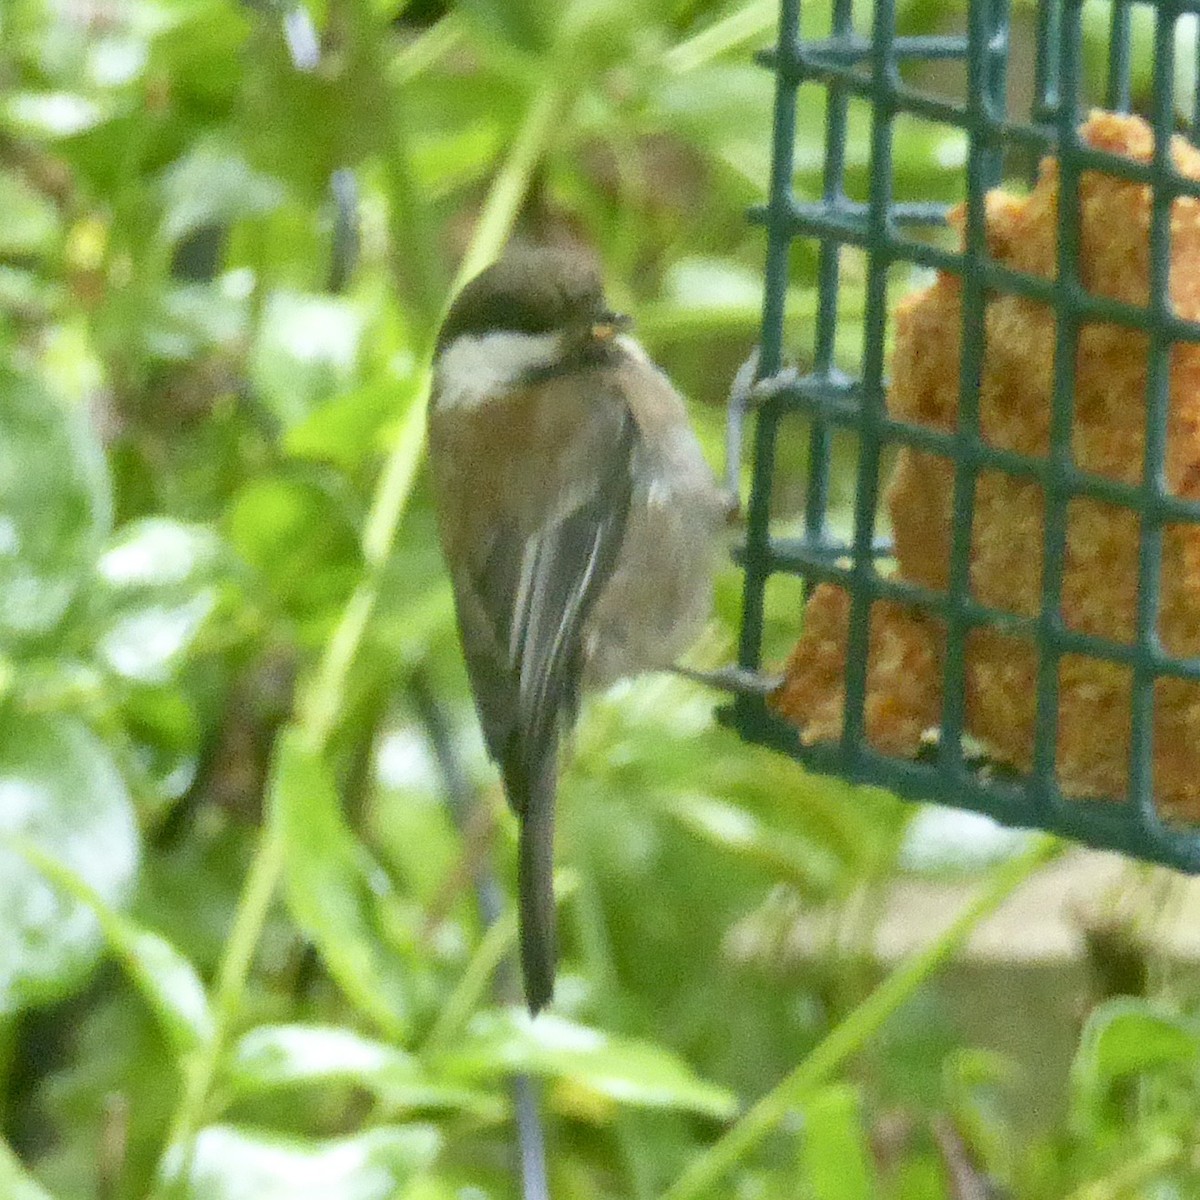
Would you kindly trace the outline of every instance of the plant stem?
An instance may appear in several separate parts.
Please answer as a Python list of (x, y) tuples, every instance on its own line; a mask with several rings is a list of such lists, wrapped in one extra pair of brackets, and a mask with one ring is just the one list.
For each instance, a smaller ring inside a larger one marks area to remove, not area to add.
[(666, 51), (663, 57), (663, 66), (672, 73), (683, 73), (702, 66), (723, 54), (753, 38), (775, 30), (779, 18), (777, 0), (756, 0)]
[(510, 910), (488, 927), (458, 983), (445, 1003), (422, 1048), (422, 1053), (431, 1056), (447, 1049), (461, 1033), (471, 1015), (479, 1005), (497, 968), (516, 941), (517, 929), (515, 913)]
[[(612, 946), (590, 856), (579, 851), (581, 843), (590, 850), (593, 842), (577, 818), (574, 828), (577, 860), (584, 859), (580, 883), (572, 908), (589, 975), (596, 984), (599, 994), (610, 1008), (620, 994), (619, 980), (612, 954)], [(628, 1176), (630, 1200), (648, 1200), (652, 1194), (653, 1152), (641, 1130), (636, 1113), (623, 1109), (617, 1111), (613, 1129), (614, 1140)]]
[[(427, 202), (414, 176), (409, 118), (402, 90), (394, 87), (387, 91), (381, 102), (390, 113), (389, 128), (392, 147), (384, 162), (390, 212), (389, 226), (393, 284), (399, 298), (406, 301), (415, 352), (419, 357), (433, 340), (445, 287), (442, 261), (437, 252), (437, 230)], [(381, 57), (376, 66), (382, 78), (385, 68)]]
[[(344, 700), (349, 676), (378, 598), (378, 577), (387, 562), (420, 464), (424, 443), (425, 416), (432, 378), (429, 362), (419, 373), (416, 390), (392, 450), (382, 471), (364, 527), (362, 546), (368, 572), (353, 593), (331, 638), (306, 698), (300, 729), (311, 747), (322, 751), (329, 741)], [(561, 101), (561, 86), (556, 83), (544, 87), (533, 99), (507, 159), (492, 184), (468, 250), (451, 287), (450, 300), (466, 282), (500, 253), (515, 221), (539, 159), (543, 156)]]
[[(452, 994), (426, 1043), (425, 1051), (441, 1048), (457, 1033), (475, 1007), (488, 983), (494, 979), (494, 997), (501, 1003), (516, 1003), (518, 988), (515, 965), (508, 961), (508, 951), (518, 932), (515, 913), (504, 910), (501, 889), (491, 869), (478, 863), (474, 875), (478, 911), (486, 933), (460, 983)], [(410, 687), (441, 772), (447, 805), (461, 838), (469, 842), (471, 822), (481, 810), (480, 796), (469, 781), (449, 720), (424, 676), (418, 671)], [(549, 1191), (545, 1132), (541, 1115), (538, 1082), (525, 1073), (515, 1073), (510, 1079), (516, 1129), (522, 1200), (549, 1200)]]
[(989, 880), (936, 942), (895, 969), (856, 1009), (828, 1034), (790, 1074), (746, 1112), (733, 1127), (693, 1163), (664, 1195), (661, 1200), (695, 1200), (713, 1186), (847, 1059), (857, 1052), (916, 991), (960, 949), (976, 926), (993, 912), (1018, 886), (1058, 851), (1056, 838), (1038, 837), (1026, 851), (997, 867)]
[[(174, 1115), (166, 1145), (167, 1152), (178, 1146), (182, 1157), (179, 1170), (172, 1173), (176, 1180), (187, 1179), (196, 1135), (200, 1127), (221, 1058), (235, 1023), (245, 983), (270, 906), (283, 861), (283, 846), (269, 821), (264, 825), (255, 856), (241, 894), (232, 929), (217, 975), (214, 1003), (214, 1035), (186, 1064), (183, 1095)], [(157, 1180), (151, 1192), (152, 1199), (169, 1194), (167, 1177), (161, 1162)]]
[(15, 1018), (9, 1014), (4, 1014), (0, 1019), (0, 1128), (7, 1126), (8, 1110), (8, 1083), (13, 1061), (16, 1042), (15, 1030), (16, 1026)]
[[(391, 553), (420, 463), (431, 372), (426, 362), (395, 443), (382, 470), (364, 528), (362, 543), (367, 572), (352, 594), (297, 705), (295, 724), (307, 747), (321, 754), (328, 749), (344, 704), (351, 673), (379, 598), (380, 575)], [(181, 1170), (171, 1172), (176, 1179), (187, 1179), (188, 1165), (226, 1043), (234, 1027), (255, 951), (284, 865), (285, 849), (270, 822), (265, 822), (236, 913), (232, 932), (218, 971), (214, 1009), (216, 1031), (211, 1043), (189, 1065), (183, 1095), (174, 1115), (152, 1198), (166, 1196), (168, 1158), (174, 1150), (184, 1156)], [(451, 292), (452, 296), (472, 274), (499, 254), (513, 225), (535, 169), (546, 148), (562, 91), (556, 83), (535, 95), (508, 157), (493, 183), (469, 249)]]
[(415, 38), (396, 55), (388, 70), (388, 81), (395, 85), (403, 85), (410, 82), (436, 63), (462, 40), (464, 34), (452, 11), (441, 18), (437, 23)]
[(427, 368), (422, 374), (414, 400), (406, 414), (395, 444), (382, 472), (364, 528), (362, 547), (369, 570), (376, 571), (382, 569), (390, 557), (395, 537), (419, 468), (424, 446), (425, 412), (431, 376)]
[(1143, 1153), (1125, 1163), (1103, 1178), (1089, 1182), (1070, 1194), (1067, 1200), (1118, 1200), (1144, 1195), (1143, 1186), (1167, 1168), (1186, 1160), (1188, 1149), (1175, 1138), (1165, 1137), (1156, 1141)]
[(453, 295), (498, 255), (507, 240), (528, 190), (534, 171), (543, 155), (566, 97), (561, 80), (554, 72), (534, 95), (508, 157), (495, 179), (475, 229), (471, 244), (461, 263), (452, 288)]

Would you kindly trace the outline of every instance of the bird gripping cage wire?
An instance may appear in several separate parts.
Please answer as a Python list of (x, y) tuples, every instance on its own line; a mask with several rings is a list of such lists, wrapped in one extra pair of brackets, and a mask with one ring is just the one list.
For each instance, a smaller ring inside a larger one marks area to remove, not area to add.
[[(965, 36), (902, 36), (893, 0), (874, 0), (869, 37), (855, 28), (850, 0), (833, 0), (829, 33), (801, 36), (801, 0), (782, 0), (778, 44), (762, 58), (777, 76), (769, 204), (756, 214), (769, 235), (759, 376), (780, 378), (758, 410), (746, 540), (741, 666), (761, 666), (766, 595), (777, 576), (801, 576), (807, 602), (783, 690), (771, 697), (738, 696), (729, 718), (745, 737), (795, 755), (815, 769), (919, 799), (978, 810), (1013, 826), (1038, 827), (1186, 870), (1200, 871), (1200, 774), (1200, 198), (1200, 154), (1173, 137), (1179, 54), (1195, 54), (1195, 0), (1107, 0), (1099, 113), (1085, 104), (1085, 25), (1103, 0), (1037, 0), (1036, 11), (1020, 13), (1032, 51), (1009, 55), (1016, 23), (1006, 0), (969, 0)], [(897, 193), (893, 154), (898, 121), (913, 119), (963, 131), (966, 203), (951, 216), (959, 241), (947, 238), (944, 206)], [(824, 181), (815, 199), (797, 194), (794, 169), (798, 91), (824, 90)], [(818, 306), (812, 345), (785, 344), (789, 268), (797, 241), (815, 247)], [(809, 463), (801, 527), (781, 531), (771, 508), (781, 446), (803, 437)], [(864, 263), (862, 357), (852, 373), (835, 358), (846, 254)], [(856, 203), (844, 185), (853, 106), (869, 110), (869, 194)], [(832, 446), (853, 441), (856, 469), (850, 536), (831, 518)], [(937, 272), (934, 283), (896, 306), (888, 277), (908, 264)], [(1030, 192), (994, 192), (1021, 157), (1042, 167)], [(939, 96), (930, 85), (955, 64), (966, 73), (960, 96)], [(1135, 71), (1134, 25), (1145, 30), (1149, 83)], [(1011, 80), (1033, 95), (1026, 113), (1011, 113)], [(784, 356), (799, 352), (800, 371), (783, 377)]]

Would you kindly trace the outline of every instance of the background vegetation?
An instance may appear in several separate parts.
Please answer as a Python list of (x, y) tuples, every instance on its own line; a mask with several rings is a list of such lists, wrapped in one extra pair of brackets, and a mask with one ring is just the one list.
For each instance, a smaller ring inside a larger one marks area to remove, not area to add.
[[(486, 927), (472, 885), (490, 869), (511, 884), (514, 833), (474, 730), (420, 464), (430, 340), (451, 287), (493, 256), (508, 235), (590, 241), (649, 347), (688, 392), (715, 462), (727, 381), (753, 344), (760, 303), (761, 235), (743, 219), (767, 180), (772, 81), (751, 56), (774, 37), (774, 0), (329, 0), (302, 11), (261, 0), (3, 0), (0, 25), (0, 1198), (430, 1200), (518, 1196), (512, 1076), (538, 1079), (544, 1129), (554, 1196), (963, 1200), (1196, 1196), (1197, 1043), (1185, 976), (1151, 999), (1103, 1000), (1106, 992), (1145, 992), (1159, 976), (1118, 930), (1096, 952), (1108, 978), (1042, 1129), (1021, 1119), (1023, 1064), (978, 1049), (949, 1015), (936, 973), (974, 924), (1052, 851), (1040, 840), (990, 843), (977, 898), (927, 951), (882, 981), (868, 954), (885, 887), (914, 861), (914, 810), (878, 793), (854, 792), (742, 744), (712, 721), (712, 698), (675, 679), (649, 678), (589, 704), (571, 758), (561, 825), (563, 966), (555, 1012), (532, 1023), (491, 999), (492, 968), (512, 949), (511, 912)], [(954, 134), (911, 124), (897, 149), (898, 188), (923, 197), (955, 195), (963, 148)], [(802, 92), (797, 186), (820, 187), (822, 100)], [(737, 617), (737, 575), (729, 571), (700, 661), (726, 661)], [(804, 354), (813, 310), (811, 248), (797, 247), (791, 308), (795, 346)], [(798, 591), (772, 594), (771, 646), (782, 654), (796, 631)], [(858, 354), (858, 263), (846, 256), (843, 354)], [(855, 110), (846, 185), (865, 191), (868, 113)], [(932, 31), (962, 16), (913, 0), (900, 13), (906, 32)], [(818, 917), (832, 933), (815, 956), (791, 953), (794, 928)], [(801, 490), (799, 455), (785, 459), (779, 519), (791, 517)], [(813, 0), (803, 18), (812, 32), (828, 26), (827, 0)]]

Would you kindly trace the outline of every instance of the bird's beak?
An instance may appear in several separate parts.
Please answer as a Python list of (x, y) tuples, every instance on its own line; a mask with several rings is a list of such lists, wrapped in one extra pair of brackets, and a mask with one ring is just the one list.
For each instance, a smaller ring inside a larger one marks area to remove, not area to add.
[(606, 311), (595, 320), (591, 328), (591, 335), (595, 340), (604, 342), (612, 339), (619, 333), (629, 328), (633, 322), (629, 315)]

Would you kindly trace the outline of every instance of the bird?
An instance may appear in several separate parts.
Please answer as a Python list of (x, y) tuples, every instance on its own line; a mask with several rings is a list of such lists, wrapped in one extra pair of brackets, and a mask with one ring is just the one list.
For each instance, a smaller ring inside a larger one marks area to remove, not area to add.
[(435, 346), (428, 423), (428, 454), (439, 537), (452, 584), (461, 645), (483, 737), (518, 823), (517, 875), (521, 964), (526, 1004), (534, 1016), (552, 999), (556, 962), (552, 845), (560, 746), (576, 720), (582, 695), (643, 672), (670, 668), (697, 639), (710, 617), (713, 579), (730, 519), (730, 498), (709, 467), (680, 395), (631, 334), (629, 319), (609, 308), (596, 259), (584, 248), (516, 245), (461, 288), (443, 319)]

